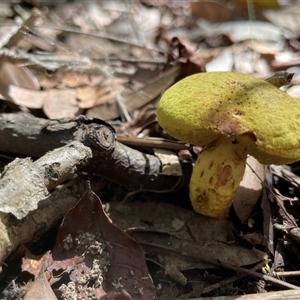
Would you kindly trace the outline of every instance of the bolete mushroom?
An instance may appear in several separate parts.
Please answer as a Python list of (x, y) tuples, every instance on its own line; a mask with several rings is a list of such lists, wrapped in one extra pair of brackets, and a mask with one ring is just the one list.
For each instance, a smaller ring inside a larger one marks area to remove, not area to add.
[(162, 128), (173, 137), (191, 144), (202, 146), (203, 150), (198, 157), (193, 170), (190, 182), (190, 197), (192, 205), (195, 211), (204, 215), (219, 218), (225, 217), (233, 201), (235, 193), (244, 174), (247, 153), (253, 156), (263, 164), (285, 164), (300, 160), (300, 102), (266, 81), (245, 74), (234, 72), (211, 72), (196, 74), (185, 78), (175, 84), (164, 93), (157, 106), (157, 119)]

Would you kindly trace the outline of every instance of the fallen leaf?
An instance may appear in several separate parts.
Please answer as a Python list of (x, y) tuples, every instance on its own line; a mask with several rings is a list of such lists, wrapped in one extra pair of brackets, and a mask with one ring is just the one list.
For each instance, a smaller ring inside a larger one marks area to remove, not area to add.
[(65, 72), (59, 79), (60, 84), (64, 87), (74, 88), (79, 87), (83, 85), (91, 83), (90, 82), (89, 75), (87, 74), (79, 74), (75, 72)]
[(128, 122), (120, 124), (122, 125), (117, 124), (114, 126), (116, 130), (117, 134), (135, 137), (143, 130), (152, 126), (156, 124), (156, 108), (152, 105), (150, 104), (135, 112), (133, 119)]
[[(131, 112), (132, 110), (140, 108), (153, 100), (158, 96), (174, 82), (179, 72), (179, 66), (175, 66), (170, 69), (160, 74), (154, 78), (150, 81), (142, 88), (134, 92), (127, 95), (123, 95), (124, 103), (128, 108), (128, 111)], [(97, 106), (92, 108), (87, 111), (86, 115), (92, 117), (96, 117), (105, 120), (110, 120), (119, 117), (119, 111), (117, 107), (116, 101), (112, 102), (114, 103), (105, 104)]]
[[(46, 279), (44, 271), (45, 267), (42, 267), (38, 276), (30, 287), (28, 291), (26, 293), (23, 299), (24, 300), (39, 300), (43, 299), (52, 300), (57, 300), (57, 298), (54, 293), (50, 286), (50, 285), (47, 279)], [(46, 264), (45, 262), (44, 265)]]
[(114, 89), (112, 87), (111, 85), (108, 85), (104, 86), (89, 86), (81, 87), (77, 89), (78, 96), (77, 97), (79, 101), (78, 106), (83, 109), (90, 108), (99, 105), (107, 103), (112, 102), (112, 100), (115, 100), (116, 95), (114, 91), (115, 88), (116, 89), (121, 93), (124, 89), (123, 85), (114, 86)]
[(300, 85), (295, 85), (291, 87), (287, 90), (287, 93), (291, 96), (300, 100)]
[(225, 35), (229, 37), (231, 41), (235, 43), (247, 40), (255, 39), (260, 40), (264, 40), (273, 42), (278, 43), (284, 43), (285, 41), (283, 32), (281, 28), (267, 22), (257, 21), (231, 21), (220, 23), (213, 24), (203, 19), (199, 19), (197, 28), (192, 29), (188, 29), (180, 28), (180, 30), (176, 29), (171, 29), (167, 31), (168, 35), (176, 36), (179, 38), (188, 38), (192, 40), (197, 40), (204, 37), (211, 37), (219, 35)]
[(191, 1), (191, 5), (190, 3), (192, 15), (197, 18), (203, 18), (211, 22), (218, 23), (219, 23), (230, 20), (233, 17), (234, 13), (234, 6), (230, 5), (226, 3), (220, 3), (216, 1), (196, 0), (198, 1)]
[(252, 49), (257, 53), (270, 55), (274, 55), (284, 50), (284, 44), (279, 44), (281, 43), (276, 44), (265, 41), (259, 40), (247, 40), (249, 41), (245, 41), (244, 44), (245, 45), (251, 49)]
[(1, 84), (0, 85), (0, 91), (3, 96), (4, 96), (6, 100), (16, 104), (20, 106), (23, 106), (32, 109), (41, 109), (44, 103), (44, 98), (45, 98), (47, 94), (45, 92), (41, 91), (31, 90), (12, 85), (5, 86)]
[(38, 256), (33, 254), (27, 249), (23, 258), (22, 259), (22, 267), (21, 265), (22, 271), (26, 271), (35, 276), (35, 278), (38, 277), (45, 262), (46, 261), (47, 261), (50, 255), (50, 253), (49, 251), (44, 254)]
[(261, 245), (263, 240), (263, 237), (261, 233), (259, 232), (251, 232), (253, 233), (241, 234), (240, 236), (241, 238), (254, 246), (255, 245)]
[(36, 90), (40, 90), (40, 88), (38, 80), (28, 68), (23, 66), (17, 66), (16, 64), (9, 62), (5, 61), (1, 63), (0, 74), (1, 80), (1, 84), (12, 85), (23, 88), (28, 89)]
[[(189, 210), (171, 204), (150, 202), (137, 202), (124, 205), (111, 203), (109, 212), (112, 220), (122, 228), (127, 229), (133, 228), (144, 229), (128, 231), (140, 244), (148, 243), (147, 250), (149, 245), (149, 241), (154, 244), (159, 245), (168, 246), (171, 250), (161, 252), (157, 250), (164, 263), (172, 262), (180, 271), (195, 268), (208, 268), (207, 264), (201, 262), (201, 258), (219, 259), (219, 260), (240, 266), (254, 264), (261, 260), (263, 254), (243, 247), (232, 242), (231, 231), (228, 221), (210, 218), (201, 215)], [(177, 249), (184, 249), (185, 254), (189, 253), (199, 257), (199, 261), (197, 261), (172, 253), (172, 248)], [(174, 230), (174, 220), (182, 225)], [(156, 248), (151, 248), (153, 252)]]
[(233, 54), (231, 50), (225, 48), (225, 49), (221, 51), (221, 53), (209, 62), (206, 65), (206, 70), (207, 72), (216, 71), (231, 71), (233, 67), (234, 63), (234, 58)]
[(76, 97), (77, 97), (76, 91), (72, 89), (65, 89), (61, 90), (57, 89), (48, 90), (44, 98), (43, 110), (46, 116), (50, 119), (64, 118), (73, 117), (80, 115), (83, 111), (78, 105)]
[(293, 32), (299, 32), (300, 28), (300, 12), (299, 3), (300, 2), (296, 1), (294, 3), (284, 8), (277, 10), (265, 10), (263, 14), (266, 18), (267, 19), (274, 24), (280, 27), (285, 28)]
[(123, 289), (135, 299), (151, 299), (155, 296), (151, 281), (142, 250), (137, 243), (113, 223), (104, 212), (99, 198), (89, 188), (74, 208), (67, 213), (59, 230), (56, 243), (52, 253), (52, 260), (47, 270), (54, 272), (60, 271), (69, 274), (70, 282), (60, 288), (66, 295), (71, 293), (87, 298), (90, 291), (89, 287), (93, 288), (93, 295), (98, 299), (107, 293), (118, 292)]

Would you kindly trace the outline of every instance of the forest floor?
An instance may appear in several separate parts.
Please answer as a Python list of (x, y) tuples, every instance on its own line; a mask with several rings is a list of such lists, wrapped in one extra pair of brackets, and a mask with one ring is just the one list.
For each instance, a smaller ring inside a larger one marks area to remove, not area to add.
[[(121, 1), (73, 1), (16, 0), (0, 2), (0, 263), (0, 299), (220, 299), (258, 299), (263, 292), (265, 299), (299, 299), (300, 290), (300, 178), (299, 163), (266, 166), (249, 156), (243, 181), (237, 191), (234, 202), (224, 219), (210, 218), (194, 212), (189, 197), (189, 180), (198, 155), (204, 148), (171, 137), (159, 125), (156, 118), (156, 108), (161, 95), (175, 83), (190, 75), (214, 71), (247, 73), (262, 80), (269, 80), (293, 98), (300, 99), (300, 2), (272, 0), (176, 1), (133, 0)], [(271, 107), (269, 113), (275, 116), (277, 111)], [(208, 93), (219, 93), (217, 88)]]

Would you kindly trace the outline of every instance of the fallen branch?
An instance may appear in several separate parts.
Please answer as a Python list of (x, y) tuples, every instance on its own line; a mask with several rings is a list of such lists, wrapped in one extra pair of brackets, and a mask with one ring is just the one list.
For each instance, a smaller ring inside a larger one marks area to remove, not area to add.
[[(84, 170), (96, 176), (101, 176), (126, 187), (130, 189), (140, 191), (144, 190), (159, 191), (169, 191), (178, 184), (179, 177), (161, 174), (162, 164), (157, 156), (141, 152), (114, 141), (114, 135), (113, 130), (108, 123), (98, 119), (81, 116), (77, 118), (71, 119), (48, 120), (34, 117), (23, 114), (0, 114), (0, 139), (2, 142), (0, 145), (0, 151), (9, 153), (37, 158), (54, 149), (65, 145), (73, 141), (78, 141), (90, 147), (93, 152), (93, 157), (88, 165)], [(187, 180), (191, 174), (187, 173)]]
[(94, 149), (96, 153), (103, 151), (111, 151), (114, 147), (115, 136), (113, 128), (107, 122), (94, 118), (91, 119), (84, 116), (80, 116), (76, 118), (68, 118), (53, 120), (38, 118), (25, 114), (13, 114), (0, 114), (0, 151), (9, 153), (37, 158), (41, 157), (47, 152), (60, 147), (64, 146), (73, 141), (78, 141)]

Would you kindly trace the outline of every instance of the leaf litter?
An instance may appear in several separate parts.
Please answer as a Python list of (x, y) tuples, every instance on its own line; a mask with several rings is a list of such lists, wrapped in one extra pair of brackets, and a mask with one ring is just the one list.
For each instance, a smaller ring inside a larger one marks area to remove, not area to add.
[[(1, 3), (1, 18), (10, 18), (9, 32), (6, 25), (1, 26), (1, 74), (4, 79), (0, 85), (1, 111), (21, 111), (50, 119), (73, 117), (82, 114), (110, 121), (121, 136), (120, 141), (147, 153), (158, 153), (150, 137), (169, 138), (157, 125), (155, 117), (156, 101), (164, 90), (181, 78), (197, 72), (221, 69), (250, 73), (264, 79), (277, 70), (297, 71), (299, 45), (297, 7), (298, 2), (283, 5), (271, 0), (272, 8), (263, 1), (253, 1), (255, 18), (249, 23), (247, 1), (228, 1), (220, 3), (200, 0), (192, 3), (181, 1), (137, 1), (127, 2), (115, 1), (62, 3), (47, 10), (29, 10), (26, 5), (10, 6)], [(277, 272), (285, 281), (285, 274), (298, 271), (299, 234), (298, 230), (299, 165), (269, 167), (266, 182), (263, 173), (256, 182), (257, 195), (246, 201), (245, 193), (239, 196), (227, 222), (212, 221), (175, 205), (165, 205), (166, 200), (186, 206), (187, 197), (166, 190), (158, 194), (143, 190), (131, 191), (110, 183), (108, 190), (112, 195), (108, 200), (110, 207), (105, 213), (99, 199), (89, 188), (74, 208), (67, 213), (59, 229), (56, 243), (50, 256), (35, 257), (28, 252), (24, 254), (23, 271), (33, 273), (35, 280), (29, 288), (25, 299), (46, 296), (51, 299), (50, 283), (58, 299), (151, 299), (156, 294), (161, 299), (206, 295), (210, 296), (271, 291), (272, 286), (253, 280), (239, 280), (239, 286), (234, 284), (234, 276), (223, 274), (211, 264), (202, 262), (200, 258), (213, 258), (241, 267), (247, 265), (265, 271), (271, 279)], [(179, 154), (173, 141), (173, 156), (178, 154), (183, 172), (173, 172), (167, 176), (188, 177), (191, 164), (201, 149), (187, 145)], [(286, 91), (299, 99), (298, 82), (285, 87)], [(134, 199), (122, 205), (110, 203), (113, 198)], [(17, 13), (24, 25), (19, 27), (11, 17)], [(290, 282), (300, 285), (295, 272)], [(142, 138), (148, 143), (146, 147), (137, 141)], [(149, 269), (139, 244), (143, 246)], [(254, 182), (243, 190), (252, 190)], [(155, 291), (149, 273), (154, 277)], [(183, 182), (180, 190), (187, 188)]]

